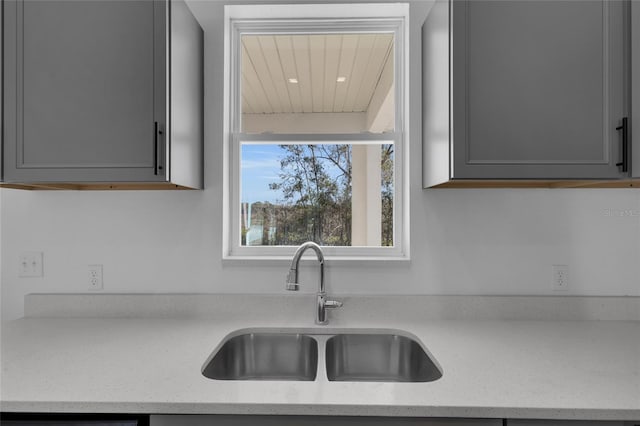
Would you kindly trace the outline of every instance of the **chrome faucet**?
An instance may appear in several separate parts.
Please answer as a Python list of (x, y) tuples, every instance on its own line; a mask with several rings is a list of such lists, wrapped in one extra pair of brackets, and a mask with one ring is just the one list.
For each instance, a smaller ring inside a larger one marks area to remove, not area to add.
[(294, 254), (286, 282), (286, 289), (290, 291), (299, 291), (298, 272), (299, 262), (302, 256), (307, 249), (311, 249), (315, 251), (318, 260), (320, 264), (320, 273), (319, 288), (317, 295), (316, 324), (325, 326), (328, 322), (327, 309), (338, 308), (342, 306), (342, 302), (331, 300), (327, 300), (327, 296), (324, 283), (324, 256), (321, 247), (317, 244), (313, 242), (306, 242), (301, 245)]

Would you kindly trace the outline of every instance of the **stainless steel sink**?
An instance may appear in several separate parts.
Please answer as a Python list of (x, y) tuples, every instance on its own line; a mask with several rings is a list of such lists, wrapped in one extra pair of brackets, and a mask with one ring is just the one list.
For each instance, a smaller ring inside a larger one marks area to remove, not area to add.
[(210, 356), (202, 369), (202, 374), (207, 378), (221, 380), (281, 380), (314, 381), (319, 374), (318, 380), (366, 382), (429, 382), (442, 378), (442, 371), (418, 339), (398, 330), (362, 330), (354, 331), (314, 328), (310, 329), (254, 329), (238, 330), (227, 337)]
[(333, 381), (364, 381), (387, 382), (427, 382), (436, 380), (442, 377), (442, 372), (436, 365), (417, 341), (405, 336), (394, 334), (339, 334), (328, 339), (326, 343), (326, 368), (328, 380)]
[(318, 358), (318, 346), (316, 340), (307, 335), (296, 333), (247, 333), (228, 338), (202, 370), (203, 375), (211, 379), (228, 380), (281, 380), (312, 381), (316, 379)]

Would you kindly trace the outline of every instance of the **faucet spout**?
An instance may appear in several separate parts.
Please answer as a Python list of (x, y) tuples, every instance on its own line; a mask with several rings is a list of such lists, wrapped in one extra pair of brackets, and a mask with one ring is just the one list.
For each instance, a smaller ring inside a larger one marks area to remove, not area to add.
[(287, 274), (286, 289), (292, 291), (299, 291), (298, 274), (299, 262), (304, 253), (307, 249), (311, 249), (315, 252), (320, 265), (319, 293), (325, 293), (324, 276), (324, 256), (321, 247), (314, 242), (309, 241), (303, 244), (297, 249), (293, 257), (288, 275)]
[(299, 291), (298, 275), (299, 263), (304, 253), (307, 249), (311, 249), (316, 253), (317, 259), (320, 265), (320, 275), (317, 296), (316, 324), (323, 325), (328, 324), (327, 309), (338, 308), (342, 306), (342, 302), (330, 300), (327, 300), (324, 281), (324, 256), (321, 247), (317, 244), (313, 242), (306, 242), (297, 249), (293, 257), (286, 281), (286, 289), (290, 291)]

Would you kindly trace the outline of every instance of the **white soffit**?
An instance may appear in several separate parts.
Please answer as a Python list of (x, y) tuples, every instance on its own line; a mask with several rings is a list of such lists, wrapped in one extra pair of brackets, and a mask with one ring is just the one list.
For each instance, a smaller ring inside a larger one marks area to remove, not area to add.
[(379, 83), (389, 79), (381, 78), (384, 72), (393, 73), (393, 34), (386, 33), (368, 34), (253, 35), (242, 35), (242, 85), (242, 112), (249, 114), (308, 113), (366, 112), (376, 90), (388, 91), (391, 87), (379, 87)]

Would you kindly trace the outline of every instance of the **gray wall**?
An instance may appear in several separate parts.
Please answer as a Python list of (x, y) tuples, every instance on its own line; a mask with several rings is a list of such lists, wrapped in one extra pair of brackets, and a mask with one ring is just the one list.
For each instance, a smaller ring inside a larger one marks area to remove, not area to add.
[[(411, 262), (377, 264), (328, 262), (327, 285), (329, 292), (365, 294), (472, 294), (539, 295), (556, 294), (551, 289), (551, 264), (568, 264), (571, 272), (568, 295), (640, 295), (640, 191), (620, 189), (576, 190), (563, 189), (421, 190), (420, 69), (420, 26), (431, 3), (413, 0), (411, 14), (411, 211)], [(278, 293), (286, 297), (283, 285), (288, 262), (222, 262), (222, 95), (223, 89), (222, 2), (193, 1), (189, 3), (205, 31), (205, 190), (189, 192), (69, 192), (0, 190), (2, 287), (0, 295), (4, 321), (22, 316), (24, 294), (32, 292), (85, 292), (87, 288), (87, 264), (104, 264), (104, 292), (120, 293), (191, 292), (224, 293)], [(24, 251), (44, 251), (44, 278), (18, 278), (18, 255)], [(302, 272), (302, 291), (312, 292), (317, 279), (309, 267)]]

